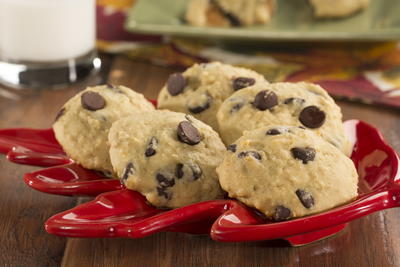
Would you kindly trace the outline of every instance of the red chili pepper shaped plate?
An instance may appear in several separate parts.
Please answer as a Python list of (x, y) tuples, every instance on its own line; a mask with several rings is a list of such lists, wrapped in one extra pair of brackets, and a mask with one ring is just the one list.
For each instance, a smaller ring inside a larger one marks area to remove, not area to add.
[(44, 167), (65, 164), (72, 162), (67, 156), (55, 138), (54, 133), (52, 129), (43, 129), (45, 130), (35, 129), (18, 128), (14, 129), (4, 129), (0, 130), (0, 153), (5, 154), (10, 161), (21, 164), (40, 166)]
[[(126, 189), (122, 189), (117, 180), (108, 179), (95, 172), (87, 170), (71, 162), (66, 165), (41, 170), (26, 175), (25, 179), (28, 184), (44, 192), (67, 195), (77, 195), (81, 194), (94, 195), (106, 191), (94, 200), (53, 216), (46, 223), (46, 230), (50, 233), (64, 236), (79, 237), (118, 237), (139, 238), (163, 231), (169, 231), (199, 234), (208, 233), (213, 240), (230, 242), (239, 241), (251, 241), (275, 239), (286, 239), (293, 245), (303, 245), (329, 236), (342, 230), (348, 222), (376, 211), (400, 206), (400, 175), (398, 171), (399, 159), (395, 151), (386, 144), (378, 130), (363, 122), (353, 120), (345, 122), (346, 132), (354, 144), (353, 152), (351, 157), (358, 171), (359, 177), (359, 197), (353, 202), (322, 213), (284, 222), (275, 222), (267, 221), (255, 211), (234, 200), (217, 200), (198, 203), (172, 210), (160, 210), (150, 206), (140, 194)], [(63, 155), (51, 132), (41, 133), (39, 129), (32, 136), (32, 142), (27, 141), (29, 134), (15, 134), (19, 137), (14, 142), (6, 129), (0, 132), (0, 152), (21, 147), (43, 155)], [(18, 163), (33, 164), (29, 160), (32, 156), (36, 161), (41, 157), (27, 153), (24, 161)], [(8, 141), (4, 142), (3, 132), (7, 133)], [(36, 134), (40, 137), (49, 136), (49, 139), (36, 138)], [(40, 177), (41, 187), (36, 185)]]
[(149, 205), (143, 196), (136, 192), (125, 189), (101, 194), (94, 200), (53, 216), (45, 224), (46, 229), (49, 233), (62, 236), (73, 237), (99, 238), (112, 237), (140, 238), (160, 232), (167, 231), (197, 234), (210, 234), (211, 238), (218, 241), (252, 241), (282, 238), (286, 239), (293, 245), (304, 245), (337, 233), (345, 227), (344, 222), (322, 229), (317, 228), (307, 234), (301, 230), (294, 230), (295, 234), (291, 237), (286, 236), (287, 230), (307, 219), (300, 219), (282, 223), (275, 223), (265, 220), (255, 211), (234, 200), (216, 200), (197, 203), (177, 209), (167, 211), (159, 210)]
[(73, 196), (96, 196), (103, 192), (107, 192), (124, 188), (118, 179), (112, 179), (105, 176), (102, 173), (86, 169), (79, 165), (73, 162), (68, 164), (44, 169), (24, 174), (24, 182), (32, 188), (42, 192), (60, 195)]
[(54, 133), (52, 129), (37, 130), (37, 129), (23, 129), (8, 129), (0, 130), (0, 153), (6, 154), (8, 159), (15, 163), (38, 166), (51, 167), (24, 174), (24, 180), (26, 184), (35, 189), (47, 193), (72, 196), (79, 195), (95, 196), (101, 193), (124, 188), (117, 179), (111, 179), (96, 171), (88, 170), (73, 162), (64, 152), (62, 148), (54, 137)]
[(275, 239), (285, 239), (294, 246), (307, 244), (334, 234), (342, 230), (348, 222), (377, 211), (400, 206), (400, 187), (399, 183), (400, 175), (398, 171), (399, 159), (395, 151), (385, 143), (380, 133), (374, 128), (365, 123), (354, 120), (345, 122), (346, 131), (354, 144), (352, 157), (359, 174), (359, 196), (355, 201), (328, 211), (314, 215), (283, 222), (274, 222), (266, 220), (255, 211), (234, 200), (217, 200), (202, 202), (176, 209), (167, 211), (157, 209), (147, 204), (144, 197), (136, 192), (125, 189), (101, 194), (94, 200), (53, 216), (46, 223), (46, 230), (53, 234), (72, 237), (116, 237), (139, 238), (163, 231), (185, 232), (194, 234), (207, 233), (213, 240), (228, 242), (257, 241)]

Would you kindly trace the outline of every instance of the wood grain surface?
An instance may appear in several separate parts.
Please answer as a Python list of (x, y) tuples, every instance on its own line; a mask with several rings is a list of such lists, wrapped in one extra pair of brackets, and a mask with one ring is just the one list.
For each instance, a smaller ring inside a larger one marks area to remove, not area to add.
[[(43, 224), (47, 218), (56, 213), (72, 207), (82, 201), (75, 198), (49, 195), (32, 190), (23, 183), (22, 175), (37, 168), (9, 163), (1, 154), (0, 164), (0, 266), (174, 266), (356, 266), (400, 266), (400, 213), (398, 209), (394, 209), (376, 213), (353, 222), (341, 233), (331, 238), (306, 246), (295, 248), (289, 247), (282, 241), (255, 242), (249, 243), (220, 243), (213, 241), (207, 236), (195, 236), (177, 233), (162, 233), (141, 239), (84, 239), (66, 238), (49, 235), (44, 230)], [(134, 62), (124, 57), (102, 57), (105, 68), (99, 75), (83, 83), (74, 85), (67, 89), (51, 91), (50, 90), (17, 92), (0, 87), (0, 128), (20, 127), (49, 128), (57, 111), (67, 99), (89, 84), (109, 83), (126, 85), (144, 94), (149, 98), (155, 98), (169, 74), (179, 69), (158, 67), (143, 63)], [(346, 119), (354, 118), (364, 120), (380, 129), (388, 142), (398, 151), (400, 150), (400, 112), (396, 110), (338, 101)]]

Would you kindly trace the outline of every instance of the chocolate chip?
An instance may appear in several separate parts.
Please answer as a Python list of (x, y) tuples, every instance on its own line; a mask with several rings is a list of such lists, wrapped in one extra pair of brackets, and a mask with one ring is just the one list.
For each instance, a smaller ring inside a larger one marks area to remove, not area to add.
[(243, 158), (247, 156), (248, 156), (248, 151), (244, 151), (240, 152), (237, 156), (239, 158)]
[(325, 112), (319, 109), (318, 107), (314, 106), (308, 106), (301, 111), (299, 117), (300, 122), (305, 126), (312, 129), (321, 127), (325, 121), (326, 117)]
[(290, 209), (285, 207), (285, 206), (280, 205), (276, 207), (274, 217), (275, 221), (281, 221), (288, 220), (292, 215), (292, 213)]
[(169, 178), (160, 173), (157, 173), (156, 178), (161, 187), (164, 188), (171, 187), (175, 185), (175, 181), (174, 178)]
[(106, 103), (104, 99), (99, 93), (91, 91), (87, 91), (89, 92), (86, 92), (81, 95), (81, 103), (82, 107), (88, 110), (94, 111), (102, 109), (105, 107)]
[(260, 154), (258, 152), (254, 151), (244, 151), (240, 152), (238, 155), (237, 154), (238, 158), (243, 158), (249, 156), (251, 156), (258, 160), (261, 160), (262, 158)]
[(210, 107), (212, 101), (212, 97), (208, 95), (207, 94), (206, 100), (207, 101), (198, 106), (192, 107), (188, 107), (188, 109), (191, 113), (196, 114), (200, 113), (206, 110)]
[(199, 165), (195, 163), (190, 163), (186, 165), (179, 163), (176, 165), (175, 172), (175, 176), (179, 179), (183, 178), (185, 175), (185, 169), (187, 174), (191, 173), (191, 177), (190, 175), (186, 176), (190, 181), (194, 181), (201, 177), (202, 173), (202, 171)]
[(179, 162), (176, 166), (175, 170), (175, 174), (178, 179), (180, 179), (184, 176), (184, 172), (183, 169), (184, 165), (180, 163)]
[(169, 200), (170, 198), (171, 200), (171, 194), (167, 192), (166, 193), (166, 188), (164, 187), (157, 187), (157, 192), (159, 196), (163, 196), (165, 198)]
[(230, 113), (232, 113), (236, 112), (241, 109), (244, 105), (244, 103), (242, 102), (238, 103), (237, 103), (234, 105), (233, 106), (230, 111)]
[(175, 181), (174, 178), (169, 178), (160, 173), (157, 173), (156, 178), (160, 186), (157, 187), (157, 191), (159, 196), (162, 196), (166, 198), (167, 199), (171, 199), (171, 193), (169, 193), (166, 191), (168, 187), (171, 187), (175, 185)]
[(158, 144), (158, 140), (153, 136), (154, 137), (151, 137), (150, 141), (147, 146), (145, 153), (146, 158), (147, 157), (150, 157), (156, 154), (156, 149)]
[(183, 92), (184, 88), (185, 88), (187, 83), (185, 77), (180, 73), (175, 73), (170, 75), (167, 81), (167, 89), (169, 93), (173, 96), (179, 95), (179, 94)]
[(57, 114), (55, 118), (55, 122), (59, 120), (58, 119), (64, 115), (66, 110), (64, 107), (60, 109)]
[(284, 100), (284, 104), (290, 104), (294, 103), (299, 104), (304, 104), (305, 102), (305, 100), (301, 98), (297, 98), (293, 97), (292, 98), (288, 98)]
[(303, 164), (307, 164), (309, 161), (313, 161), (315, 158), (316, 152), (314, 148), (310, 148), (308, 147), (302, 148), (296, 147), (291, 149), (292, 156), (296, 159), (302, 160)]
[(255, 84), (255, 79), (251, 78), (243, 77), (239, 77), (233, 80), (233, 84), (232, 86), (235, 91), (239, 90), (243, 88), (251, 86)]
[(122, 181), (126, 181), (128, 178), (130, 174), (131, 176), (134, 172), (134, 167), (133, 163), (129, 162), (131, 163), (128, 163), (124, 171), (123, 175), (121, 179)]
[(237, 149), (237, 145), (236, 144), (232, 144), (228, 146), (227, 149), (228, 150), (234, 153), (235, 153)]
[(274, 129), (269, 129), (266, 133), (266, 135), (278, 135), (282, 133), (277, 129), (273, 128)]
[(304, 130), (307, 129), (303, 126), (299, 126), (297, 127)]
[(186, 121), (183, 121), (179, 123), (177, 131), (177, 134), (179, 141), (190, 145), (194, 145), (198, 144), (201, 140), (201, 137), (199, 132), (190, 122)]
[(195, 163), (191, 163), (193, 164), (189, 164), (190, 169), (191, 167), (192, 173), (192, 180), (194, 181), (201, 177), (202, 173), (202, 171), (200, 167), (200, 166)]
[(265, 90), (261, 91), (256, 95), (254, 100), (252, 103), (253, 106), (258, 109), (262, 111), (267, 110), (265, 109), (270, 109), (278, 104), (278, 100), (277, 96), (274, 92)]
[(295, 193), (305, 208), (309, 209), (310, 208), (314, 206), (314, 200), (312, 194), (304, 190), (298, 189)]
[(106, 84), (107, 88), (112, 89), (116, 89), (117, 87), (115, 85), (108, 83)]

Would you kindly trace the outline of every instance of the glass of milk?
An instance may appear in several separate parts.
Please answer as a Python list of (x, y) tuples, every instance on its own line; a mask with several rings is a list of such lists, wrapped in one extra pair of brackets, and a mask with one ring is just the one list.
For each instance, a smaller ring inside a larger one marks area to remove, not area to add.
[(101, 62), (96, 53), (95, 46), (95, 0), (0, 0), (0, 83), (16, 88), (50, 88), (64, 85), (84, 79), (99, 69)]

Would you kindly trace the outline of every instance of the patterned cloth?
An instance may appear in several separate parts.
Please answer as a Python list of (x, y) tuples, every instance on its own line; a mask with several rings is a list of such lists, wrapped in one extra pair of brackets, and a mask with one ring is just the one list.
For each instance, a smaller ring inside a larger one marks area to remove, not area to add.
[(123, 53), (136, 60), (141, 60), (160, 65), (187, 67), (197, 62), (219, 61), (239, 66), (244, 66), (264, 74), (269, 81), (309, 81), (319, 84), (335, 97), (368, 103), (382, 104), (394, 107), (400, 108), (400, 43), (392, 42), (370, 43), (326, 43), (278, 44), (265, 48), (244, 49), (220, 47), (203, 43), (199, 40), (195, 42), (181, 38), (172, 38), (130, 33), (124, 30), (123, 26), (128, 9), (133, 5), (135, 0), (97, 0), (97, 25), (98, 47), (100, 51), (111, 53)]

